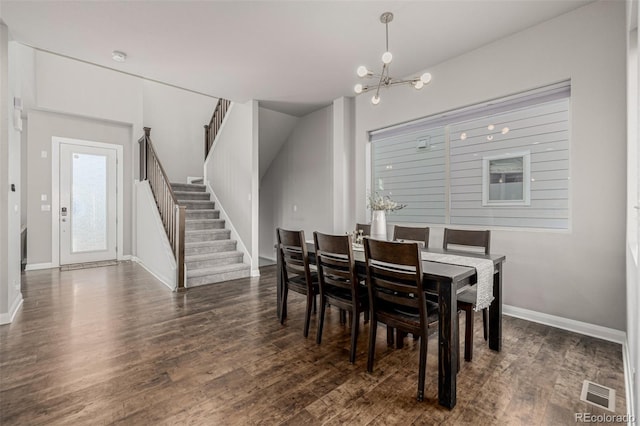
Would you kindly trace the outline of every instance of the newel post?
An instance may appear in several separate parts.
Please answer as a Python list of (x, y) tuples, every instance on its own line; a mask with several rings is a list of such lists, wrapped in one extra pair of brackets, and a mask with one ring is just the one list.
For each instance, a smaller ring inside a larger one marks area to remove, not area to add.
[(150, 134), (151, 128), (149, 127), (144, 127), (144, 136), (139, 140), (140, 148), (139, 154), (139, 158), (140, 164), (139, 162), (140, 169), (139, 167), (140, 175), (140, 181), (143, 181), (147, 179), (147, 153), (148, 139), (150, 138)]
[(209, 142), (210, 126), (208, 125), (204, 125), (205, 133), (204, 141), (205, 157), (205, 161), (206, 159), (208, 154), (209, 148)]

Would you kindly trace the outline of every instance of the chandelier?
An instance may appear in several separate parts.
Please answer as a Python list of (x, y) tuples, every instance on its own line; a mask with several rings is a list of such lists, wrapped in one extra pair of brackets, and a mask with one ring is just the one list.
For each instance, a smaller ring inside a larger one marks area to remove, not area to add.
[(407, 80), (394, 79), (389, 74), (389, 69), (393, 56), (389, 49), (388, 25), (393, 19), (393, 14), (390, 12), (385, 12), (380, 17), (380, 22), (385, 24), (386, 32), (386, 49), (382, 56), (382, 70), (380, 74), (376, 74), (371, 71), (364, 65), (358, 67), (356, 73), (361, 78), (365, 78), (378, 79), (377, 84), (364, 85), (360, 83), (356, 84), (354, 88), (355, 93), (358, 94), (375, 89), (375, 93), (371, 99), (372, 104), (376, 105), (380, 103), (380, 99), (379, 92), (382, 87), (388, 88), (396, 85), (405, 84), (410, 84), (418, 91), (431, 81), (432, 77), (430, 73), (426, 72), (419, 77)]

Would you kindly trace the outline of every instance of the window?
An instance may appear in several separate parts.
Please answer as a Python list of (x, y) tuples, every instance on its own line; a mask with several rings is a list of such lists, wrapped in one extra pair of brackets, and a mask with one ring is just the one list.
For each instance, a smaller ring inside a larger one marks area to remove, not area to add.
[(530, 205), (530, 154), (528, 151), (523, 153), (484, 157), (483, 160), (483, 206), (495, 205), (498, 206)]
[(371, 190), (389, 196), (408, 207), (389, 215), (388, 222), (399, 223), (519, 227), (553, 229), (569, 229), (569, 191), (570, 187), (569, 126), (570, 84), (566, 82), (526, 93), (376, 131), (370, 133), (372, 160)]

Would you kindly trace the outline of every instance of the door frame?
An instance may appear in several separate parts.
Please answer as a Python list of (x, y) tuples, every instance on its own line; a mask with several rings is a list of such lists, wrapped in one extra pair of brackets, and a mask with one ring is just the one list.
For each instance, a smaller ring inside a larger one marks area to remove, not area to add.
[(60, 222), (59, 218), (60, 212), (60, 202), (59, 198), (60, 194), (60, 144), (64, 143), (68, 144), (109, 149), (116, 149), (116, 155), (116, 260), (123, 260), (124, 222), (124, 208), (123, 201), (124, 187), (123, 189), (124, 177), (123, 145), (92, 141), (53, 136), (52, 141), (51, 159), (52, 169), (51, 212), (51, 218), (52, 244), (51, 248), (52, 258), (52, 267), (60, 267)]

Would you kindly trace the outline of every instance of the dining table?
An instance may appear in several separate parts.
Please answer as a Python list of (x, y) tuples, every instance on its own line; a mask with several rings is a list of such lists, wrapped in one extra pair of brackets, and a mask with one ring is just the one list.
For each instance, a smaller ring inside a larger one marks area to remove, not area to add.
[[(426, 292), (438, 295), (439, 313), (438, 342), (438, 394), (439, 404), (450, 409), (454, 408), (456, 404), (456, 381), (459, 352), (457, 294), (476, 284), (477, 276), (476, 269), (473, 267), (423, 260), (422, 264), (423, 274), (423, 285)], [(438, 248), (423, 248), (422, 250), (429, 253), (450, 254), (467, 257), (472, 257), (491, 260), (494, 264), (493, 285), (493, 300), (489, 308), (489, 328), (488, 339), (489, 349), (500, 352), (502, 344), (502, 271), (506, 256), (499, 254), (484, 254)], [(283, 278), (282, 273), (282, 262), (279, 249), (277, 261), (277, 314), (279, 318), (282, 307)], [(364, 251), (354, 249), (354, 256), (359, 273), (366, 276)], [(312, 241), (307, 241), (307, 246), (310, 263), (315, 263), (315, 247)]]

